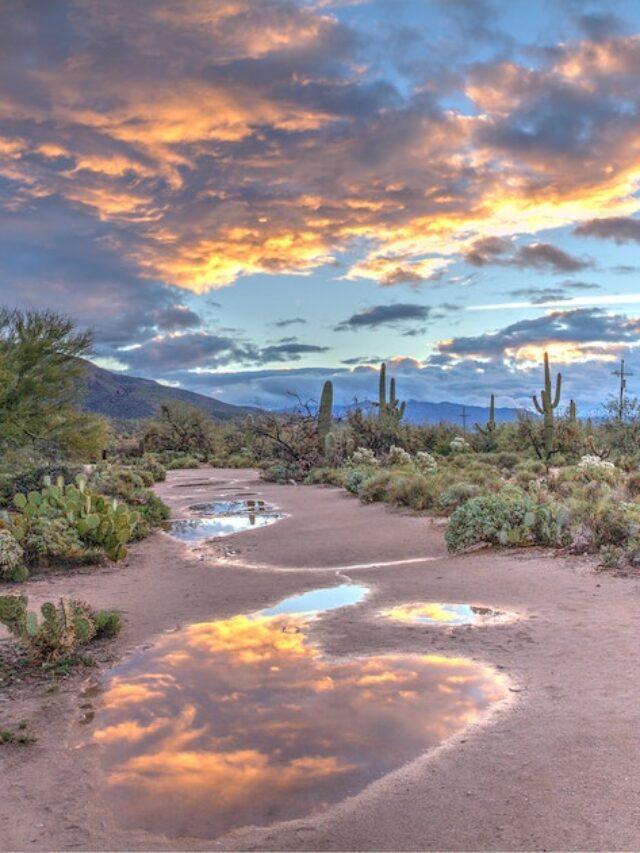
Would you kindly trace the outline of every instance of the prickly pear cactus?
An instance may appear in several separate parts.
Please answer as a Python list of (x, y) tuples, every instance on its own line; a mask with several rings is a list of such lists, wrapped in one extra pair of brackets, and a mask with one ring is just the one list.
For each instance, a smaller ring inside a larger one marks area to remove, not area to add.
[(59, 481), (55, 486), (48, 481), (40, 492), (32, 491), (27, 496), (16, 493), (13, 503), (20, 514), (13, 520), (12, 531), (18, 542), (22, 542), (28, 530), (30, 520), (39, 517), (64, 518), (75, 530), (84, 543), (102, 548), (110, 559), (117, 561), (126, 557), (126, 544), (132, 539), (140, 518), (139, 513), (130, 510), (125, 504), (86, 491), (86, 477), (79, 475), (75, 484), (65, 485)]

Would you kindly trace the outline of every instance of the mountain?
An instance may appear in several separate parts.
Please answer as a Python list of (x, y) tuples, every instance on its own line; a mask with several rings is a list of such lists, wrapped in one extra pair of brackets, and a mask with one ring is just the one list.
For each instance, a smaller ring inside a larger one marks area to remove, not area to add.
[[(462, 425), (462, 404), (447, 402), (434, 403), (425, 401), (408, 400), (404, 418), (406, 422), (417, 424), (429, 423), (434, 424), (445, 422)], [(471, 429), (476, 422), (484, 425), (489, 417), (489, 407), (465, 405), (467, 427)], [(521, 409), (505, 407), (495, 407), (495, 418), (498, 423), (503, 423), (517, 420), (518, 414)]]
[[(462, 403), (442, 402), (437, 403), (410, 399), (407, 403), (404, 418), (404, 423), (421, 424), (436, 424), (444, 422), (462, 426)], [(465, 405), (467, 429), (471, 429), (477, 421), (483, 426), (487, 421), (489, 416), (489, 407)], [(520, 409), (505, 407), (495, 407), (495, 417), (497, 422), (502, 423), (516, 420)], [(352, 407), (346, 406), (338, 406), (335, 413), (342, 416)], [(366, 403), (361, 406), (366, 410)]]
[(115, 373), (99, 367), (91, 362), (85, 361), (85, 383), (86, 391), (83, 397), (82, 406), (85, 410), (105, 415), (115, 419), (126, 420), (150, 417), (156, 413), (161, 403), (176, 401), (199, 408), (207, 414), (220, 420), (229, 420), (258, 412), (258, 409), (228, 404), (214, 398), (186, 390), (169, 387), (152, 380)]

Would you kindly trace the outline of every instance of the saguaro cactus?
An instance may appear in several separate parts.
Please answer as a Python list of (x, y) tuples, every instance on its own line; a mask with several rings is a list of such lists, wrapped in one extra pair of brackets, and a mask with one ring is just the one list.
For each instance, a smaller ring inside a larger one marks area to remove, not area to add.
[(484, 435), (487, 436), (491, 434), (496, 430), (495, 409), (495, 395), (491, 393), (489, 412), (489, 417), (485, 427), (481, 427), (477, 422), (475, 425), (478, 431)]
[(323, 443), (331, 428), (332, 424), (333, 392), (333, 386), (331, 381), (326, 381), (322, 390), (320, 404), (318, 411), (318, 434)]
[(577, 419), (577, 413), (575, 401), (572, 399), (569, 404), (569, 421), (572, 423), (576, 423)]
[(540, 393), (540, 402), (535, 394), (532, 398), (536, 410), (544, 417), (544, 453), (547, 460), (556, 452), (557, 448), (554, 448), (554, 411), (558, 406), (560, 402), (561, 386), (562, 378), (559, 372), (556, 377), (555, 392), (552, 396), (552, 386), (548, 354), (546, 351), (544, 354), (544, 387)]
[(395, 378), (390, 378), (389, 391), (389, 396), (387, 400), (386, 373), (386, 364), (383, 363), (380, 368), (379, 385), (379, 416), (381, 419), (387, 417), (394, 419), (398, 421), (403, 418), (406, 407), (406, 402), (400, 402), (396, 396), (396, 387)]
[(497, 426), (495, 418), (495, 395), (491, 393), (489, 412), (489, 417), (484, 428), (476, 422), (475, 427), (479, 433), (486, 437), (491, 448), (493, 448)]
[(382, 363), (380, 368), (379, 383), (379, 408), (380, 416), (382, 417), (386, 408), (387, 401), (386, 394), (386, 364)]

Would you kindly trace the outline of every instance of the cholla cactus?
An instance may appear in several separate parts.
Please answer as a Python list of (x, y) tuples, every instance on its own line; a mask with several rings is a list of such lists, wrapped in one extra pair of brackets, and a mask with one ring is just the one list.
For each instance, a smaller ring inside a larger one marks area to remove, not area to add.
[(426, 474), (436, 474), (438, 466), (435, 458), (429, 453), (425, 451), (416, 452), (415, 461), (416, 466), (421, 473)]
[(389, 450), (387, 458), (388, 465), (398, 466), (409, 465), (411, 462), (411, 457), (409, 453), (399, 446), (392, 445)]
[(8, 530), (0, 529), (0, 581), (21, 581), (26, 579), (29, 573), (24, 564), (24, 552), (21, 546), (15, 538)]
[(363, 447), (359, 447), (354, 452), (351, 458), (351, 462), (356, 466), (361, 465), (377, 466), (378, 462), (372, 450)]
[(460, 436), (457, 436), (451, 440), (450, 444), (450, 448), (451, 452), (455, 454), (460, 453), (467, 453), (471, 451), (471, 446), (465, 439)]
[(582, 470), (586, 470), (595, 469), (603, 471), (612, 471), (616, 469), (614, 463), (607, 461), (595, 455), (588, 454), (581, 457), (577, 467)]

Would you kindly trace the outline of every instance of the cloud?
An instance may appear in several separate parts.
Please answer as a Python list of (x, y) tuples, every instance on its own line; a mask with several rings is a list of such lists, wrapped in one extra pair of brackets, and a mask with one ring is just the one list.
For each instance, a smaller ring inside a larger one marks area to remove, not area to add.
[(303, 344), (292, 340), (280, 344), (268, 346), (260, 350), (259, 356), (256, 360), (263, 362), (277, 362), (296, 361), (309, 354), (325, 353), (329, 351), (330, 347), (317, 345)]
[(640, 242), (640, 220), (627, 217), (611, 217), (607, 218), (597, 218), (583, 223), (576, 228), (574, 233), (580, 236), (595, 236), (595, 237), (612, 239), (619, 244), (629, 242)]
[(336, 331), (343, 331), (363, 329), (371, 329), (382, 326), (394, 325), (427, 320), (431, 312), (431, 307), (413, 303), (397, 303), (386, 305), (377, 305), (354, 314), (334, 327)]
[(445, 356), (450, 360), (483, 359), (517, 362), (540, 362), (544, 350), (548, 351), (564, 363), (573, 363), (592, 359), (606, 361), (615, 360), (623, 349), (635, 347), (640, 331), (640, 318), (629, 319), (623, 315), (614, 315), (597, 308), (579, 308), (575, 309), (552, 311), (538, 318), (521, 320), (496, 331), (474, 336), (453, 338), (439, 343), (437, 351), (440, 356)]
[[(612, 20), (583, 17), (582, 38), (512, 57), (512, 41), (499, 29), (489, 3), (458, 2), (444, 7), (459, 32), (500, 50), (500, 58), (443, 68), (425, 66), (420, 86), (399, 85), (403, 73), (375, 61), (375, 45), (367, 46), (368, 35), (317, 5), (283, 0), (239, 0), (217, 3), (147, 0), (84, 5), (62, 0), (45, 10), (42, 3), (27, 0), (3, 12), (5, 47), (0, 62), (0, 177), (6, 190), (5, 210), (23, 222), (46, 200), (59, 201), (106, 236), (100, 248), (125, 261), (139, 279), (200, 292), (228, 285), (245, 274), (306, 274), (346, 254), (351, 260), (346, 279), (367, 278), (389, 286), (430, 282), (481, 239), (536, 233), (599, 218), (629, 217), (640, 208), (637, 190), (640, 120), (640, 36), (624, 35)], [(568, 271), (583, 269), (587, 263), (543, 242), (517, 250), (510, 262), (522, 268)], [(82, 254), (83, 246), (55, 244), (56, 251)]]
[(159, 310), (154, 313), (155, 323), (160, 330), (167, 331), (175, 331), (194, 328), (198, 327), (202, 325), (202, 319), (196, 312), (183, 305), (175, 304)]
[(293, 318), (288, 318), (279, 320), (274, 322), (273, 325), (278, 328), (284, 328), (292, 325), (301, 324), (305, 324), (308, 322), (304, 319), (299, 317), (295, 317)]
[(483, 266), (491, 264), (497, 264), (517, 267), (521, 269), (534, 269), (559, 273), (575, 272), (580, 271), (592, 266), (592, 262), (586, 259), (575, 258), (563, 250), (548, 243), (534, 243), (516, 247), (507, 240), (501, 238), (492, 237), (481, 239), (475, 242), (465, 256), (465, 260), (475, 266)]
[(328, 352), (330, 347), (300, 343), (294, 338), (286, 338), (275, 344), (262, 347), (241, 337), (202, 330), (178, 333), (158, 334), (140, 344), (117, 349), (117, 358), (134, 375), (138, 372), (148, 377), (182, 383), (186, 379), (188, 385), (192, 385), (198, 372), (206, 373), (231, 365), (251, 365), (278, 362), (297, 361), (306, 355)]

